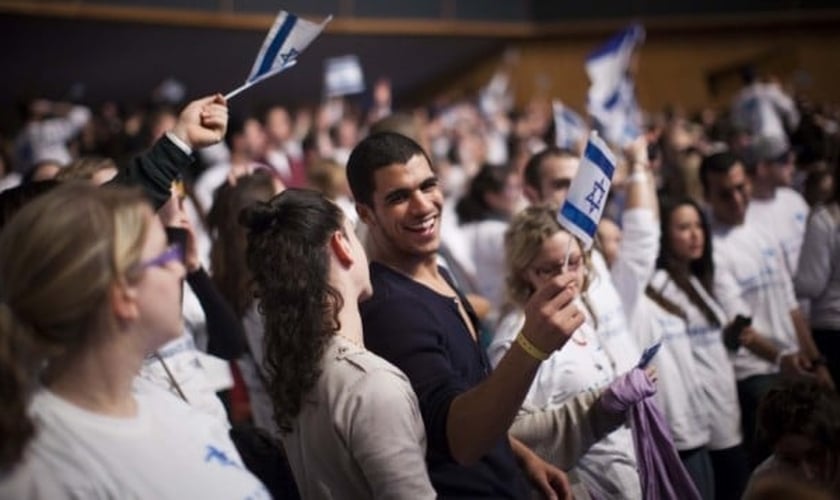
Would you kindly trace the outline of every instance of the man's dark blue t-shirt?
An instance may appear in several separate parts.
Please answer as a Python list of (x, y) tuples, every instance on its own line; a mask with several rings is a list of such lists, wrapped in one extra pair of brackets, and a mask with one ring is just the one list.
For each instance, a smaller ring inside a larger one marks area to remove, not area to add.
[[(462, 466), (453, 459), (449, 449), (446, 426), (450, 405), (455, 397), (479, 384), (489, 375), (491, 367), (485, 353), (472, 337), (459, 312), (457, 300), (461, 300), (478, 332), (478, 321), (467, 301), (460, 294), (458, 299), (444, 296), (400, 273), (375, 262), (369, 266), (374, 296), (361, 304), (365, 343), (368, 348), (400, 368), (408, 377), (417, 395), (428, 438), (427, 464), (433, 485), (441, 498), (465, 497), (524, 498), (528, 496), (527, 485), (518, 467), (507, 436), (501, 437), (489, 452), (474, 465)], [(447, 279), (446, 270), (440, 271)]]

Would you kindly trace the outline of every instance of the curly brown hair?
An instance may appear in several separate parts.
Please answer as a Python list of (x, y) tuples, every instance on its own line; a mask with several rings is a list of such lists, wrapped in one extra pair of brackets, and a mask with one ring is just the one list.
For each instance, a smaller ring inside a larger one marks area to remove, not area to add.
[(338, 313), (343, 305), (343, 299), (338, 291), (328, 283), (329, 259), (327, 244), (332, 234), (343, 229), (344, 216), (341, 209), (315, 190), (289, 189), (266, 202), (259, 202), (241, 211), (240, 221), (247, 229), (247, 263), (255, 283), (259, 310), (265, 325), (263, 368), (268, 378), (268, 389), (274, 408), (274, 418), (281, 432), (291, 432), (294, 418), (300, 413), (305, 397), (315, 385), (321, 373), (320, 363), (327, 342), (340, 328)]

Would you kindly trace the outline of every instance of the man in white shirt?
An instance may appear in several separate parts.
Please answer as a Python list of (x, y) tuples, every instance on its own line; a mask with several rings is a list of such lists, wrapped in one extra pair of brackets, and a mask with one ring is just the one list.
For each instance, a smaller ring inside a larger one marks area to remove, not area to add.
[(750, 197), (751, 185), (741, 162), (730, 153), (724, 152), (707, 156), (701, 166), (700, 175), (706, 199), (710, 206), (715, 270), (714, 287), (716, 297), (723, 307), (729, 322), (739, 315), (752, 318), (752, 326), (745, 329), (741, 337), (742, 348), (737, 350), (733, 359), (742, 411), (745, 445), (749, 445), (754, 433), (755, 410), (761, 397), (778, 379), (778, 374), (815, 377), (828, 386), (834, 385), (825, 366), (818, 362), (821, 358), (795, 300), (791, 279), (774, 239), (759, 228), (746, 222)]
[(808, 205), (802, 196), (790, 187), (792, 183), (794, 170), (794, 156), (784, 140), (778, 137), (769, 137), (763, 136), (754, 139), (746, 151), (744, 162), (752, 183), (752, 195), (747, 212), (747, 223), (763, 230), (773, 236), (780, 248), (789, 274), (795, 277), (809, 210)]

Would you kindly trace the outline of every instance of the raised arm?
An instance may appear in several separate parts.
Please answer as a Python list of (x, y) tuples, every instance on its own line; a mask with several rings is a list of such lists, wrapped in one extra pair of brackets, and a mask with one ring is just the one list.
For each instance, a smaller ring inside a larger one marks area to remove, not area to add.
[(499, 438), (507, 433), (529, 389), (540, 364), (552, 352), (561, 348), (583, 321), (583, 314), (572, 302), (575, 292), (572, 274), (565, 274), (558, 277), (534, 293), (525, 307), (526, 322), (517, 340), (487, 379), (453, 399), (446, 422), (446, 433), (451, 455), (458, 463), (467, 464), (475, 462), (490, 449)]
[(109, 184), (129, 186), (141, 186), (156, 211), (170, 198), (171, 183), (192, 163), (192, 151), (220, 142), (224, 136), (228, 119), (226, 102), (220, 94), (196, 100), (189, 103), (180, 114), (174, 128), (154, 144), (151, 149), (134, 157), (127, 165), (123, 167)]

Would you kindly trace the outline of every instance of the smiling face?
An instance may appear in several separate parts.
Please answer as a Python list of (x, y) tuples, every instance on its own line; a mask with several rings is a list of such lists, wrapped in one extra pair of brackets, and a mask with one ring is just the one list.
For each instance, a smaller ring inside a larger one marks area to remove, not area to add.
[(690, 205), (682, 205), (672, 211), (668, 223), (668, 235), (673, 257), (680, 261), (691, 262), (702, 257), (704, 249), (705, 237), (700, 216), (696, 208)]
[(443, 196), (437, 176), (423, 155), (414, 155), (404, 164), (395, 164), (375, 170), (373, 182), (372, 207), (360, 203), (359, 208), (361, 217), (368, 225), (379, 256), (392, 264), (398, 264), (420, 261), (434, 257), (440, 245), (440, 219), (443, 202)]

